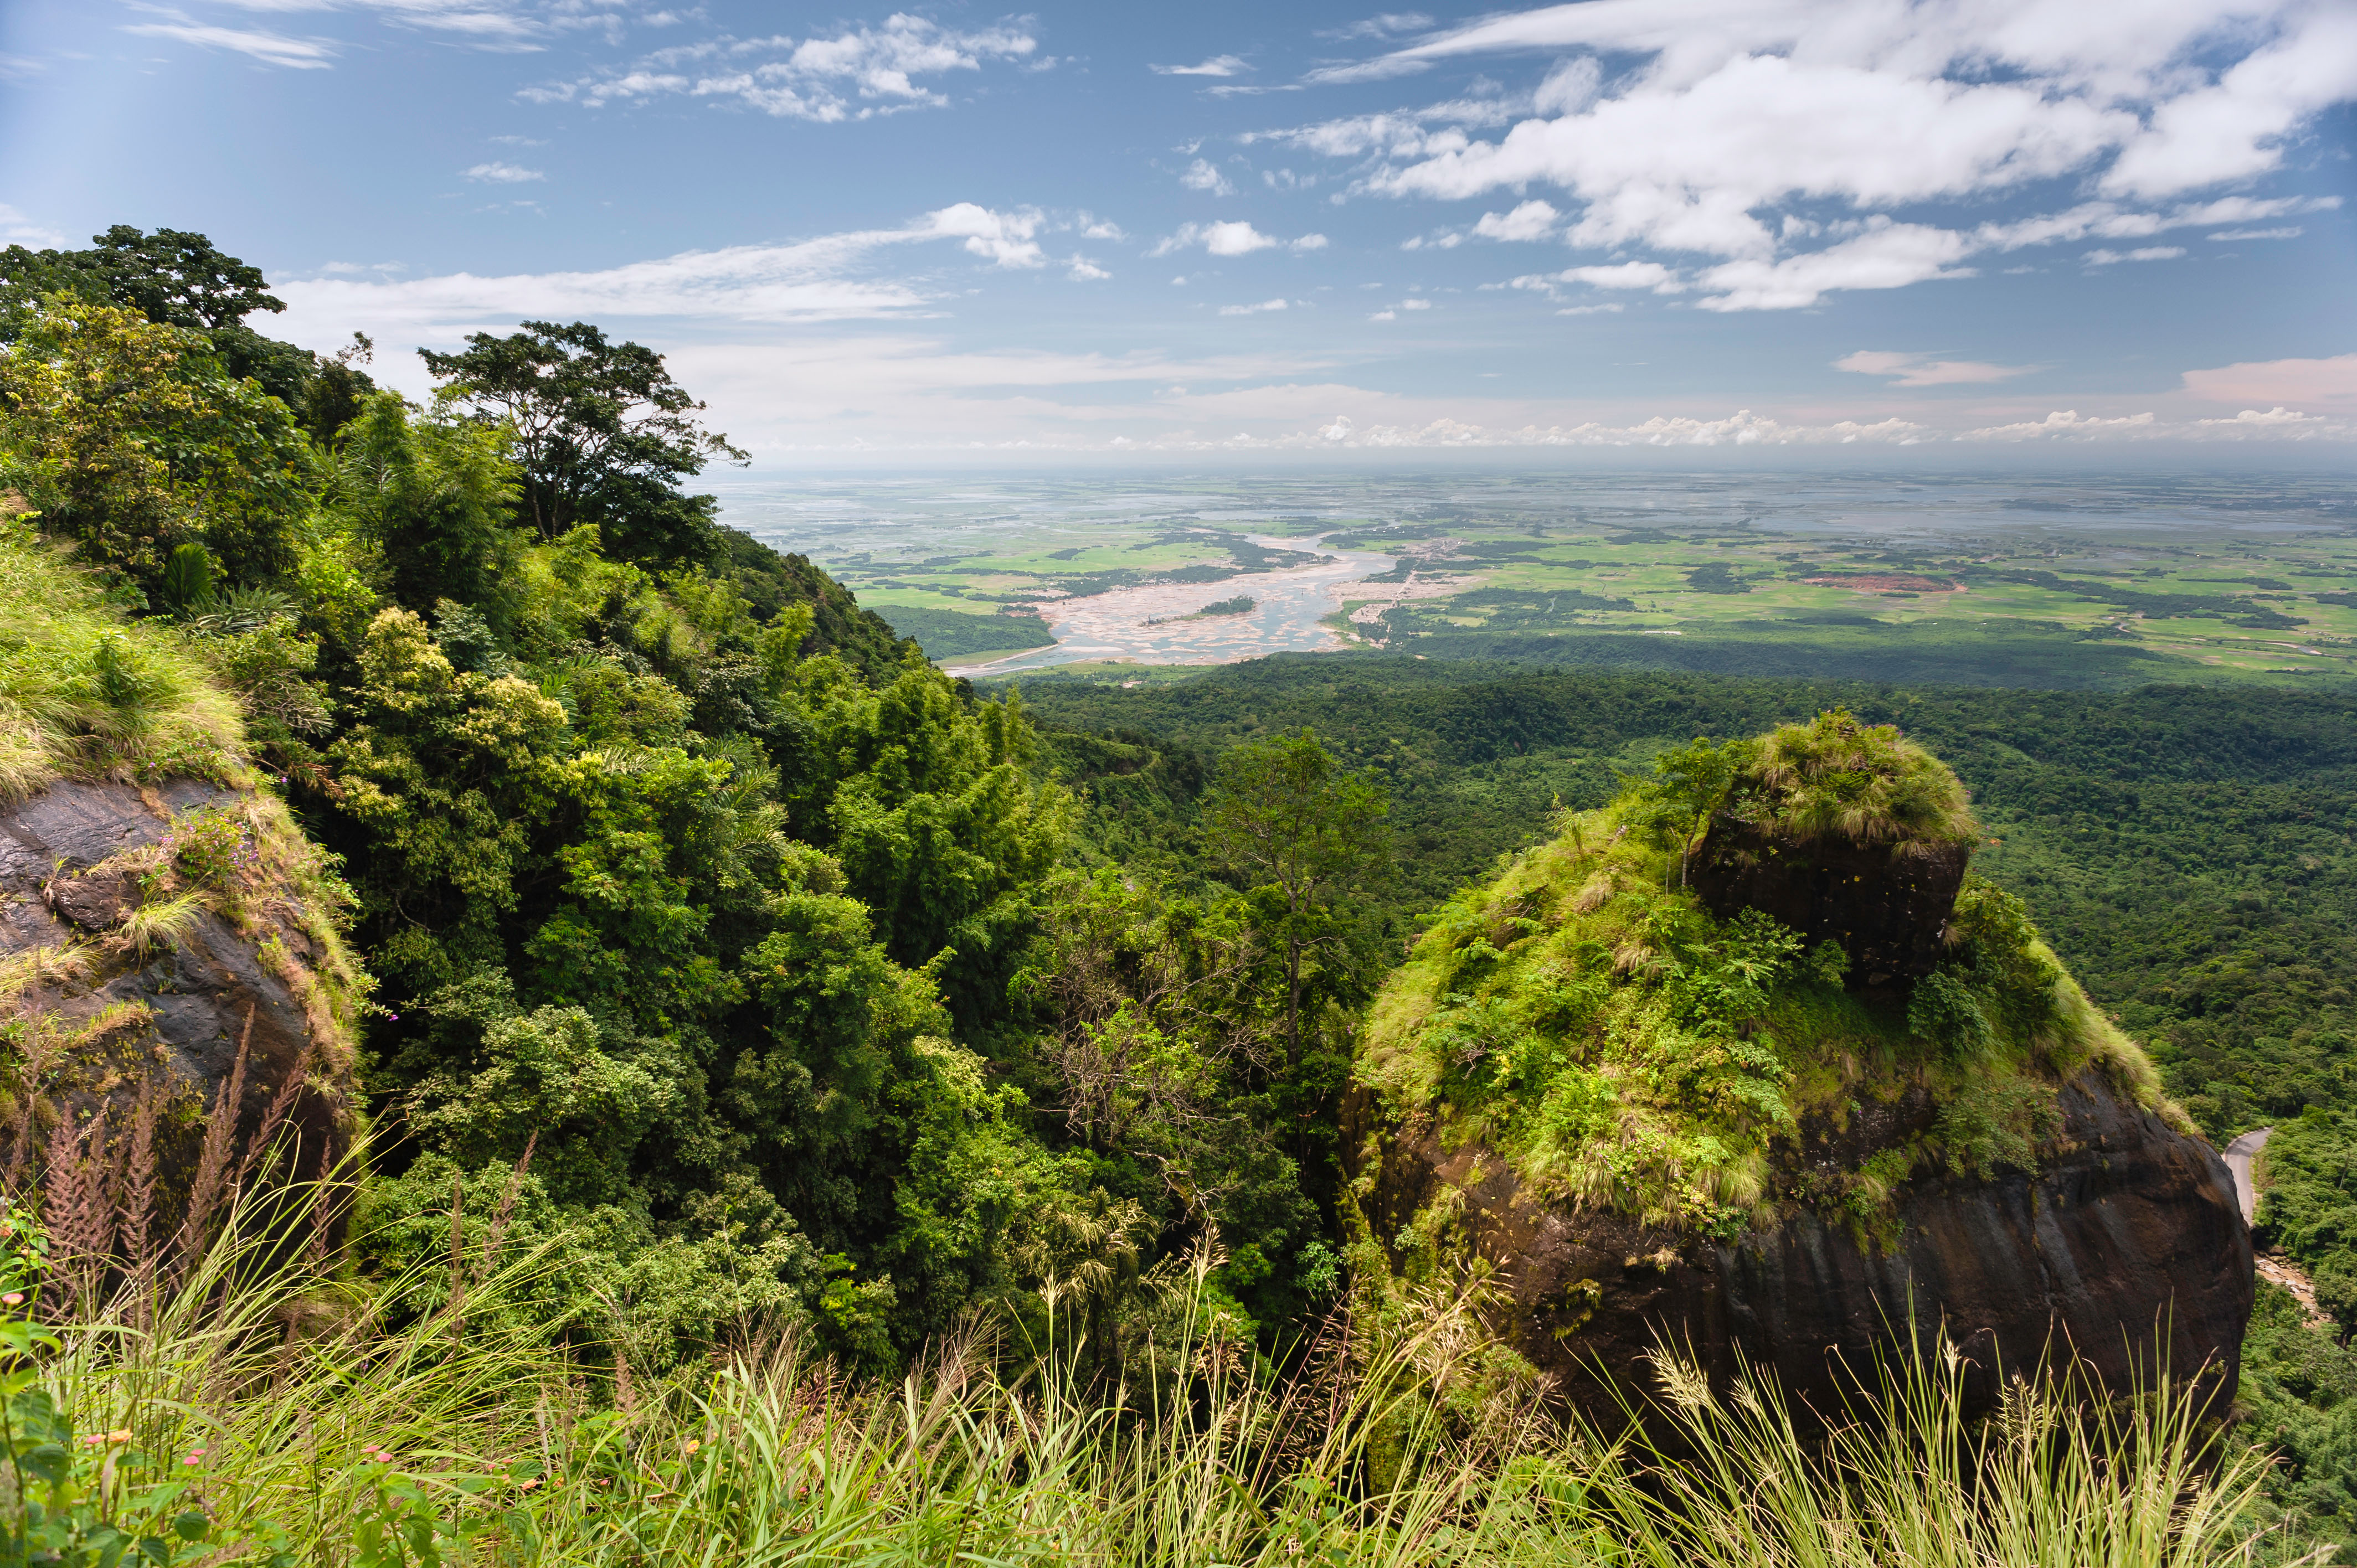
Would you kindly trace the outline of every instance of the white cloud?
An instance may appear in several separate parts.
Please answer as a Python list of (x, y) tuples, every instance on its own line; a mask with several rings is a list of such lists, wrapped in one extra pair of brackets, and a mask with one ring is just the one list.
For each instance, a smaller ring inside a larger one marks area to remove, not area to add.
[(39, 248), (61, 248), (68, 242), (62, 231), (33, 221), (16, 209), (0, 202), (0, 242)]
[(1924, 354), (1890, 351), (1859, 350), (1833, 362), (1835, 369), (1857, 373), (1891, 377), (1893, 386), (1905, 388), (1990, 383), (2027, 373), (2036, 367), (2001, 365), (1981, 361), (1937, 360)]
[(2311, 408), (2325, 407), (2357, 413), (2357, 352), (2327, 358), (2294, 359), (2237, 363), (2212, 369), (2189, 371), (2183, 373), (2184, 391), (2199, 400), (2225, 403), (2286, 403)]
[(967, 201), (931, 212), (912, 238), (939, 236), (962, 239), (964, 251), (990, 260), (1001, 267), (1035, 268), (1045, 263), (1045, 253), (1034, 239), (1044, 220), (1039, 209), (1027, 208), (1000, 212)]
[(1108, 279), (1113, 275), (1110, 272), (1097, 265), (1086, 258), (1076, 255), (1069, 259), (1067, 276), (1073, 281), (1097, 281)]
[(1107, 220), (1097, 219), (1083, 209), (1076, 215), (1074, 220), (1083, 238), (1114, 242), (1126, 240), (1128, 236), (1118, 224)]
[(738, 102), (774, 116), (837, 124), (909, 109), (948, 105), (948, 95), (915, 79), (954, 71), (978, 71), (987, 60), (1026, 60), (1037, 52), (1036, 38), (1012, 24), (972, 32), (951, 30), (922, 17), (896, 14), (877, 27), (862, 26), (832, 38), (724, 38), (655, 51), (631, 69), (525, 89), (520, 96), (539, 102), (577, 102), (591, 107), (674, 94)]
[(296, 70), (329, 70), (336, 49), (329, 40), (296, 38), (264, 29), (246, 29), (196, 23), (184, 18), (176, 21), (122, 25), (118, 30), (135, 36), (167, 38), (205, 48), (242, 54), (264, 64)]
[(1717, 311), (1792, 308), (1813, 305), (1828, 291), (1892, 289), (1932, 279), (1968, 277), (1974, 270), (1955, 264), (1972, 249), (1963, 235), (1923, 225), (1893, 223), (1878, 217), (1867, 232), (1823, 250), (1776, 260), (1741, 259), (1706, 269), (1699, 275), (1698, 287), (1717, 291), (1697, 301), (1698, 307)]
[(2287, 240), (2300, 237), (2305, 231), (2299, 226), (2287, 226), (2278, 228), (2231, 230), (2210, 233), (2206, 238), (2213, 242), (2230, 242)]
[[(389, 25), (425, 29), (455, 36), (458, 41), (480, 48), (507, 51), (535, 47), (541, 40), (587, 26), (612, 28), (620, 19), (611, 9), (587, 13), (569, 4), (552, 5), (539, 17), (524, 14), (510, 0), (227, 0), (243, 10), (276, 14), (333, 12), (364, 15)], [(167, 7), (142, 4), (137, 8), (169, 14)]]
[(2153, 246), (2122, 252), (2100, 248), (2084, 253), (2080, 260), (2089, 267), (2110, 265), (2124, 263), (2135, 263), (2170, 260), (2184, 256), (2188, 252), (2182, 246)]
[(1287, 248), (1299, 252), (1321, 250), (1329, 243), (1323, 235), (1312, 233), (1289, 242), (1260, 232), (1247, 220), (1230, 220), (1207, 223), (1188, 222), (1160, 242), (1147, 253), (1156, 257), (1199, 244), (1213, 256), (1234, 257), (1266, 249)]
[(1340, 40), (1364, 38), (1381, 38), (1425, 29), (1432, 27), (1435, 19), (1426, 14), (1410, 12), (1380, 15), (1318, 34), (1320, 38)]
[(1390, 322), (1397, 319), (1397, 311), (1391, 309), (1385, 309), (1372, 313), (1369, 318), (1373, 321), (1382, 322)]
[(1196, 157), (1179, 177), (1180, 184), (1186, 188), (1223, 197), (1233, 196), (1234, 188), (1219, 169), (1206, 159)]
[(1957, 440), (2022, 440), (2050, 438), (2084, 440), (2093, 436), (2141, 435), (2158, 432), (2156, 415), (2149, 412), (2118, 417), (2082, 416), (2074, 410), (2050, 412), (2043, 420), (1989, 426), (1964, 432)]
[(461, 172), (463, 177), (483, 183), (513, 184), (541, 181), (546, 177), (544, 172), (500, 161), (493, 161), (476, 165)]
[(1558, 308), (1555, 313), (1558, 316), (1572, 317), (1598, 314), (1617, 314), (1623, 311), (1624, 306), (1618, 302)]
[(1214, 56), (1193, 66), (1151, 64), (1148, 69), (1156, 74), (1187, 77), (1230, 78), (1244, 73), (1252, 69), (1243, 59), (1232, 54)]
[[(1036, 239), (1045, 221), (1035, 209), (996, 210), (960, 202), (896, 229), (844, 232), (786, 244), (695, 252), (598, 271), (478, 276), (465, 273), (396, 281), (339, 275), (285, 281), (274, 286), (290, 308), (273, 324), (286, 337), (317, 349), (333, 347), (360, 328), (393, 344), (451, 340), (470, 330), (502, 329), (527, 318), (626, 320), (672, 318), (746, 324), (802, 323), (902, 317), (938, 313), (936, 293), (917, 282), (872, 274), (878, 255), (909, 245), (956, 240), (964, 252), (1006, 269), (1040, 268), (1047, 259)], [(1085, 281), (1089, 263), (1075, 257), (1067, 274)]]
[(1407, 298), (1400, 301), (1397, 308), (1410, 312), (1427, 310), (1431, 308), (1431, 301), (1420, 298)]
[[(1312, 72), (1309, 81), (1375, 80), (1476, 55), (1547, 52), (1558, 58), (1526, 112), (1500, 135), (1483, 139), (1426, 111), (1357, 116), (1264, 134), (1329, 157), (1360, 159), (1359, 189), (1454, 201), (1548, 185), (1575, 200), (1567, 240), (1578, 246), (1645, 248), (1718, 258), (1711, 309), (1795, 308), (1840, 288), (1885, 288), (1958, 275), (1973, 251), (2241, 221), (2224, 209), (2298, 206), (2245, 196), (2160, 210), (2149, 205), (2275, 171), (2317, 114), (2357, 97), (2357, 6), (2311, 0), (1582, 0), (1474, 21), (1369, 60)], [(1994, 199), (2061, 178), (2078, 178), (2109, 198), (2048, 218), (1953, 232), (1921, 220), (1923, 203)]]
[(1288, 307), (1288, 301), (1281, 296), (1254, 304), (1224, 306), (1220, 307), (1219, 314), (1224, 317), (1241, 316), (1286, 311)]
[(1537, 241), (1551, 234), (1561, 215), (1552, 205), (1541, 199), (1523, 201), (1507, 213), (1487, 212), (1474, 225), (1474, 232), (1481, 237), (1505, 241)]
[(1631, 262), (1622, 263), (1573, 267), (1555, 275), (1562, 281), (1582, 283), (1597, 287), (1609, 289), (1647, 289), (1659, 294), (1679, 293), (1685, 286), (1673, 269), (1652, 262)]

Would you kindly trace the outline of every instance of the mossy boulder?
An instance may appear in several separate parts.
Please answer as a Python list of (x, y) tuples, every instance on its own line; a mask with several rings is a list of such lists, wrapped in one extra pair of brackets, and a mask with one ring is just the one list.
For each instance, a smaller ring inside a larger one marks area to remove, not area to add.
[(1945, 1327), (1983, 1359), (1983, 1394), (2004, 1366), (2037, 1358), (2061, 1336), (2123, 1379), (2137, 1346), (2230, 1391), (2250, 1297), (2250, 1246), (2222, 1164), (2163, 1094), (2145, 1054), (2086, 999), (2012, 897), (1968, 874), (1978, 829), (1953, 773), (1897, 734), (1833, 714), (1753, 741), (1683, 748), (1601, 811), (1565, 816), (1558, 835), (1448, 904), (1376, 1000), (1360, 1054), (1351, 1138), (1361, 1214), (1396, 1274), (1490, 1279), (1513, 1344), (1600, 1414), (1656, 1334), (1689, 1340), (1723, 1373), (1746, 1357), (1830, 1398), (1828, 1352), (1863, 1368), (1874, 1346), (1906, 1323)]

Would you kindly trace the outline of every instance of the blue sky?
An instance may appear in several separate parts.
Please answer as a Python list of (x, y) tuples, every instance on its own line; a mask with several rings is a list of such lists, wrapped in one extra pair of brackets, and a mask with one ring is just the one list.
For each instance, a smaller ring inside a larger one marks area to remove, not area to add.
[(198, 229), (269, 271), (291, 309), (263, 327), (323, 349), (367, 330), (386, 380), (423, 392), (414, 349), (534, 317), (591, 319), (662, 349), (721, 426), (769, 464), (868, 453), (1615, 448), (1635, 445), (2339, 449), (2357, 437), (2357, 194), (2352, 162), (2357, 9), (2349, 0), (1604, 0), (1518, 10), (1122, 4), (855, 10), (592, 0), (14, 0), (0, 11), (0, 233), (26, 243), (77, 243), (112, 221)]

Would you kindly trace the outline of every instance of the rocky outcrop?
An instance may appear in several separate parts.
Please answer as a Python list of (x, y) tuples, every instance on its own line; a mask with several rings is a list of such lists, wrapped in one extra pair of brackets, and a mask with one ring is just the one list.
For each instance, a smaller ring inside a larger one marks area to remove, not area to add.
[(1849, 957), (1849, 987), (1871, 993), (1927, 974), (1949, 953), (1948, 925), (1969, 861), (1967, 846), (1946, 843), (1857, 843), (1831, 836), (1810, 843), (1782, 838), (1749, 823), (1722, 818), (1712, 824), (1692, 866), (1690, 882), (1707, 908), (1723, 918), (1746, 907), (1764, 911), (1813, 945), (1827, 940), (1840, 943)]
[(18, 1037), (19, 1069), (0, 1118), (0, 1163), (14, 1186), (28, 1176), (48, 1186), (90, 1175), (113, 1189), (113, 1173), (127, 1171), (133, 1131), (144, 1119), (152, 1125), (156, 1230), (168, 1234), (185, 1203), (208, 1120), (234, 1086), (238, 1159), (264, 1134), (290, 1159), (277, 1167), (311, 1176), (347, 1148), (356, 1127), (351, 1015), (359, 983), (341, 952), (309, 849), (275, 801), (238, 789), (183, 779), (148, 789), (113, 782), (59, 782), (0, 813), (0, 1002)]
[[(1796, 1404), (1828, 1412), (1841, 1408), (1842, 1369), (1870, 1369), (1875, 1350), (1912, 1322), (1926, 1336), (1943, 1326), (1970, 1359), (1969, 1398), (1985, 1409), (2008, 1374), (2072, 1352), (2114, 1387), (2126, 1387), (2158, 1363), (2179, 1378), (2198, 1374), (2215, 1410), (2233, 1400), (2253, 1290), (2253, 1249), (2227, 1169), (2214, 1150), (2119, 1094), (2093, 1070), (2061, 1087), (2061, 1132), (2041, 1150), (2038, 1171), (1921, 1176), (1900, 1187), (1886, 1217), (1871, 1230), (1826, 1217), (1823, 1208), (1785, 1201), (1781, 1222), (1729, 1240), (1642, 1225), (1621, 1214), (1550, 1203), (1526, 1188), (1505, 1158), (1478, 1143), (1444, 1147), (1428, 1119), (1415, 1116), (1372, 1144), (1373, 1101), (1360, 1095), (1348, 1145), (1382, 1150), (1362, 1205), (1373, 1232), (1398, 1251), (1403, 1233), (1447, 1231), (1463, 1264), (1480, 1259), (1501, 1291), (1498, 1329), (1587, 1415), (1617, 1425), (1623, 1395), (1641, 1395), (1642, 1356), (1662, 1342), (1688, 1345), (1717, 1380), (1743, 1365), (1772, 1369)], [(1868, 1152), (1919, 1132), (1933, 1113), (1928, 1101), (1869, 1108), (1843, 1130), (1821, 1129), (1780, 1152), (1781, 1180), (1799, 1191), (1812, 1167), (1856, 1169)]]

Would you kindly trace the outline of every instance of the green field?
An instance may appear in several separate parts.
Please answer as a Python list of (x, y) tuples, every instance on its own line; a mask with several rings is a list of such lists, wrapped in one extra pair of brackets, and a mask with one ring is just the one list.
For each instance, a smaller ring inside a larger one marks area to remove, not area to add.
[(768, 528), (758, 499), (730, 498), (729, 518), (785, 548), (802, 550), (939, 660), (1045, 646), (1038, 606), (1153, 585), (1227, 584), (1254, 596), (1322, 553), (1351, 551), (1386, 558), (1325, 618), (1334, 648), (1594, 667), (2069, 688), (2128, 688), (2156, 680), (2292, 682), (2357, 675), (2357, 485), (2309, 478), (2169, 477), (1572, 476), (1397, 478), (1191, 478), (1146, 487), (1078, 478), (841, 486), (818, 499), (860, 522)]

